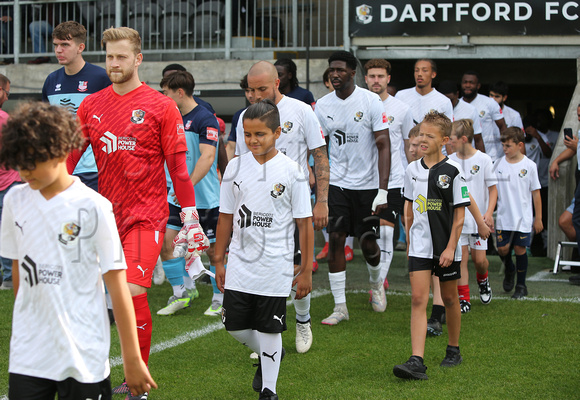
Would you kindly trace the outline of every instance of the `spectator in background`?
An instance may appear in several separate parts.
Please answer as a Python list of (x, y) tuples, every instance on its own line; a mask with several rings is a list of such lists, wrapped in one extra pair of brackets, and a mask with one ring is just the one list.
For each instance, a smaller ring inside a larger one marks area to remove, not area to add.
[(328, 90), (330, 92), (334, 91), (334, 89), (330, 80), (329, 74), (330, 70), (330, 68), (328, 68), (324, 71), (323, 76), (323, 82), (325, 86)]
[[(0, 41), (1, 49), (0, 53), (4, 55), (9, 54), (13, 54), (13, 6), (11, 5), (9, 6), (0, 6)], [(10, 58), (5, 58), (0, 64), (5, 65), (12, 64), (14, 60), (11, 56)], [(6, 1), (0, 1), (0, 3), (6, 3)]]
[(297, 75), (297, 67), (293, 60), (287, 58), (283, 58), (277, 60), (274, 64), (278, 72), (278, 77), (280, 80), (279, 91), (283, 94), (289, 97), (297, 99), (314, 107), (315, 102), (313, 94), (310, 91), (299, 86)]
[[(580, 172), (580, 149), (578, 146), (578, 134), (571, 137), (565, 136), (563, 142), (566, 147), (554, 160), (551, 164), (549, 170), (550, 177), (555, 180), (559, 178), (559, 164), (564, 161), (570, 159), (575, 155), (577, 155), (578, 161), (577, 169), (575, 171), (577, 177)], [(565, 230), (566, 235), (573, 233), (578, 244), (577, 251), (580, 252), (580, 207), (576, 207), (576, 204), (580, 204), (580, 186), (577, 181), (575, 195), (572, 203), (574, 207), (568, 209), (572, 214), (573, 231)], [(574, 285), (580, 285), (580, 274), (576, 274), (569, 278), (570, 283)], [(577, 115), (578, 121), (580, 124), (580, 103), (577, 107)], [(560, 221), (559, 221), (560, 225), (564, 230)]]
[[(1, 167), (0, 168), (0, 215), (2, 214), (3, 202), (5, 196), (12, 187), (21, 183), (20, 177), (18, 172), (14, 170), (7, 170)], [(0, 135), (1, 133), (1, 129), (8, 119), (9, 115), (5, 111), (1, 110), (2, 105), (8, 98), (10, 91), (10, 80), (4, 75), (0, 74)], [(5, 290), (12, 289), (12, 260), (5, 258), (1, 258), (2, 276), (2, 283), (0, 287), (0, 290)]]

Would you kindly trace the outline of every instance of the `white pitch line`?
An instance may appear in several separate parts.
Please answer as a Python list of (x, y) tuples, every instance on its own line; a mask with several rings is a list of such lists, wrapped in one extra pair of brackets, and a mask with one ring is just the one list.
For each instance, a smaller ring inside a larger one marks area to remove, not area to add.
[(540, 282), (569, 282), (569, 280), (567, 279), (551, 279), (547, 277), (554, 274), (553, 273), (549, 271), (540, 271), (535, 274), (527, 279), (527, 281)]
[[(200, 329), (184, 333), (172, 339), (153, 345), (151, 348), (150, 354), (152, 354), (175, 347), (186, 342), (196, 339), (224, 328), (224, 324), (220, 321), (208, 325)], [(122, 357), (114, 357), (110, 359), (110, 364), (111, 368), (122, 365)]]
[[(224, 328), (223, 322), (219, 321), (208, 325), (200, 329), (187, 332), (169, 340), (156, 344), (151, 347), (151, 354), (163, 351), (177, 346), (220, 330)], [(564, 298), (526, 297), (517, 301), (552, 302), (580, 304), (580, 297), (574, 298)], [(315, 298), (330, 294), (332, 292), (327, 289), (313, 290), (310, 298)], [(110, 360), (110, 367), (113, 368), (122, 365), (122, 357), (112, 357)], [(387, 296), (410, 296), (411, 292), (387, 291)], [(347, 293), (354, 294), (367, 293), (369, 290), (348, 290)], [(513, 300), (511, 297), (503, 296), (494, 296), (493, 300)], [(6, 395), (2, 395), (0, 400), (10, 400)], [(287, 305), (291, 305), (292, 300), (288, 300)], [(533, 280), (531, 278), (527, 280)]]
[[(156, 344), (151, 347), (151, 354), (163, 351), (177, 346), (217, 331), (223, 329), (224, 325), (220, 321), (208, 325), (200, 329), (187, 332), (172, 339)], [(576, 298), (563, 298), (527, 297), (519, 301), (537, 301), (554, 302), (580, 304), (580, 297)], [(327, 289), (318, 289), (311, 292), (311, 298), (315, 298), (330, 294), (332, 292)], [(411, 292), (391, 291), (387, 291), (387, 296), (410, 296)], [(122, 357), (112, 357), (110, 361), (111, 368), (122, 365)], [(509, 296), (494, 296), (493, 300), (514, 300)], [(347, 293), (354, 294), (367, 293), (367, 290), (348, 290)], [(286, 303), (289, 307), (292, 303), (291, 299)], [(2, 397), (0, 400), (4, 400)]]
[[(200, 329), (187, 332), (172, 339), (153, 345), (151, 348), (150, 354), (154, 354), (177, 346), (217, 331), (224, 328), (223, 322), (219, 321), (208, 325)], [(111, 368), (122, 365), (122, 357), (119, 356), (110, 358), (110, 364)], [(314, 298), (329, 294), (331, 293), (330, 290), (322, 289), (324, 290), (316, 290), (311, 293), (311, 297)], [(291, 305), (292, 301), (288, 300), (287, 305)], [(4, 400), (1, 397), (0, 400)]]

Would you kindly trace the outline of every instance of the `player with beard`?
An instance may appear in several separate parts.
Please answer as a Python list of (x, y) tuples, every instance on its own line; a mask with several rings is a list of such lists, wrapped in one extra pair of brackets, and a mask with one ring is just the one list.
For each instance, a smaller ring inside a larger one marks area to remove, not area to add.
[[(96, 150), (95, 157), (99, 173), (99, 192), (113, 203), (113, 209), (128, 267), (127, 280), (135, 310), (139, 343), (143, 362), (148, 363), (151, 342), (152, 322), (146, 291), (151, 285), (152, 274), (161, 249), (168, 214), (166, 181), (164, 167), (165, 162), (174, 185), (174, 189), (182, 209), (181, 216), (184, 226), (174, 242), (181, 249), (186, 245), (188, 266), (208, 247), (208, 241), (199, 225), (199, 219), (195, 204), (194, 189), (187, 171), (185, 153), (187, 149), (182, 118), (174, 101), (140, 81), (137, 71), (143, 60), (140, 34), (131, 28), (121, 27), (104, 30), (102, 43), (106, 51), (106, 71), (113, 85), (85, 98), (77, 112), (87, 142), (82, 151), (71, 154), (68, 161), (69, 173), (73, 170), (89, 142)], [(128, 392), (126, 384), (114, 389), (115, 393)], [(146, 399), (148, 394), (133, 396), (129, 393), (127, 399)]]
[(378, 95), (355, 85), (354, 79), (358, 60), (350, 53), (345, 51), (337, 51), (329, 57), (329, 76), (335, 90), (318, 100), (315, 110), (330, 147), (329, 224), (327, 229), (329, 234), (329, 253), (328, 258), (330, 287), (334, 297), (335, 306), (331, 315), (321, 322), (327, 325), (335, 325), (350, 318), (346, 303), (346, 261), (343, 248), (346, 236), (350, 234), (358, 236), (361, 249), (369, 270), (372, 302), (373, 309), (378, 312), (384, 311), (386, 307), (385, 291), (380, 276), (380, 248), (377, 243), (379, 236), (379, 213), (387, 207), (389, 177), (391, 166), (391, 152), (387, 116), (382, 102)]
[[(479, 150), (486, 153), (495, 161), (503, 156), (503, 149), (499, 135), (507, 128), (502, 111), (498, 104), (487, 96), (479, 95), (478, 91), (481, 87), (479, 75), (476, 71), (468, 71), (463, 74), (461, 82), (461, 88), (463, 95), (462, 99), (476, 108), (478, 112), (482, 128), (482, 142), (475, 141), (475, 147)], [(499, 131), (494, 131), (493, 124), (496, 124)]]
[(389, 126), (389, 135), (391, 143), (390, 149), (391, 153), (391, 166), (388, 187), (387, 209), (380, 220), (380, 237), (378, 241), (381, 252), (381, 268), (380, 279), (386, 289), (388, 285), (387, 276), (393, 256), (393, 243), (394, 225), (403, 210), (402, 190), (407, 157), (404, 150), (409, 148), (409, 139), (408, 134), (413, 126), (413, 122), (410, 107), (401, 101), (390, 95), (387, 90), (391, 77), (391, 65), (388, 61), (380, 59), (374, 59), (367, 62), (364, 67), (366, 72), (365, 81), (370, 90), (378, 95), (381, 99), (386, 113)]

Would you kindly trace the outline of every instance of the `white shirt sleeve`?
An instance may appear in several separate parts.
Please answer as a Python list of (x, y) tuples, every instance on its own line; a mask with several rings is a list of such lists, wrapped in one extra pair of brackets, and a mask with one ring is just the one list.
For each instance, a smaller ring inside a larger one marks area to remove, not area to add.
[(225, 170), (221, 184), (220, 191), (220, 205), (219, 209), (220, 213), (230, 214), (234, 213), (235, 202), (235, 198), (233, 192), (233, 182), (235, 178), (235, 175), (238, 170), (240, 163), (241, 158), (239, 157), (231, 160)]
[(99, 262), (101, 269), (101, 273), (104, 274), (111, 270), (127, 269), (126, 263), (123, 251), (122, 246), (114, 216), (112, 206), (107, 200), (96, 204), (95, 212), (97, 220), (96, 232), (93, 238), (96, 251), (99, 257)]
[(12, 197), (10, 192), (5, 196), (4, 200), (1, 219), (2, 222), (1, 227), (1, 240), (0, 255), (3, 257), (14, 260), (18, 260), (18, 241), (16, 240), (18, 232), (16, 229), (11, 203)]
[(294, 171), (295, 180), (292, 185), (292, 214), (293, 218), (306, 218), (312, 216), (312, 208), (310, 198), (310, 189), (301, 167), (296, 163), (297, 167)]
[(406, 170), (405, 174), (404, 183), (403, 194), (404, 200), (412, 201), (414, 200), (410, 197), (414, 195), (413, 194), (411, 174), (411, 164), (410, 163)]
[(372, 96), (370, 103), (371, 117), (373, 132), (377, 132), (388, 128), (388, 123), (385, 109), (383, 104), (379, 96), (375, 95), (376, 96)]
[(402, 136), (404, 140), (408, 140), (409, 138), (409, 134), (410, 130), (414, 127), (414, 121), (413, 123), (412, 113), (410, 108), (408, 108), (407, 111), (404, 116), (403, 119), (401, 126)]
[(495, 172), (493, 168), (493, 164), (490, 158), (487, 158), (485, 163), (484, 170), (484, 177), (485, 183), (487, 188), (498, 184), (498, 180)]
[(530, 168), (530, 192), (541, 189), (541, 185), (539, 179), (538, 172), (537, 168), (534, 168), (532, 163), (529, 164), (531, 164), (529, 170)]
[(499, 104), (492, 99), (492, 101), (488, 102), (490, 110), (489, 109), (492, 119), (495, 121), (499, 120), (504, 118), (504, 116)]
[(473, 108), (473, 113), (471, 118), (473, 122), (473, 126), (474, 132), (475, 135), (480, 134), (480, 136), (483, 132), (481, 121), (477, 112), (477, 109)]
[(324, 118), (320, 111), (320, 107), (315, 107), (315, 115), (317, 118), (320, 126), (322, 130), (322, 133), (324, 137), (328, 137), (329, 136), (328, 127), (326, 126)]
[(236, 139), (235, 156), (241, 156), (249, 151), (245, 143), (245, 138), (243, 126), (243, 117), (245, 113), (245, 109), (240, 115), (238, 121), (236, 129)]
[(304, 130), (306, 138), (307, 145), (309, 150), (315, 149), (325, 145), (326, 143), (324, 138), (324, 134), (322, 130), (321, 125), (314, 111), (308, 106), (308, 109), (304, 109)]
[(467, 206), (470, 204), (469, 191), (467, 186), (466, 181), (460, 169), (459, 172), (454, 179), (453, 186), (453, 200), (454, 206)]

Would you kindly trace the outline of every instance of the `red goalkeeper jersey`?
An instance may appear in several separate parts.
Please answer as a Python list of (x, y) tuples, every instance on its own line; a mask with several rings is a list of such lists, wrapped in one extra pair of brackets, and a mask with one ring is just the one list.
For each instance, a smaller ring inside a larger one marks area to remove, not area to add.
[[(122, 96), (115, 93), (112, 85), (87, 97), (80, 105), (77, 114), (85, 135), (93, 149), (99, 173), (99, 192), (112, 202), (116, 221), (121, 238), (134, 226), (149, 230), (164, 231), (168, 216), (167, 195), (167, 187), (164, 166), (166, 156), (187, 150), (182, 118), (175, 104), (172, 100), (143, 83), (140, 87)], [(77, 155), (73, 155), (71, 163), (76, 163)]]

